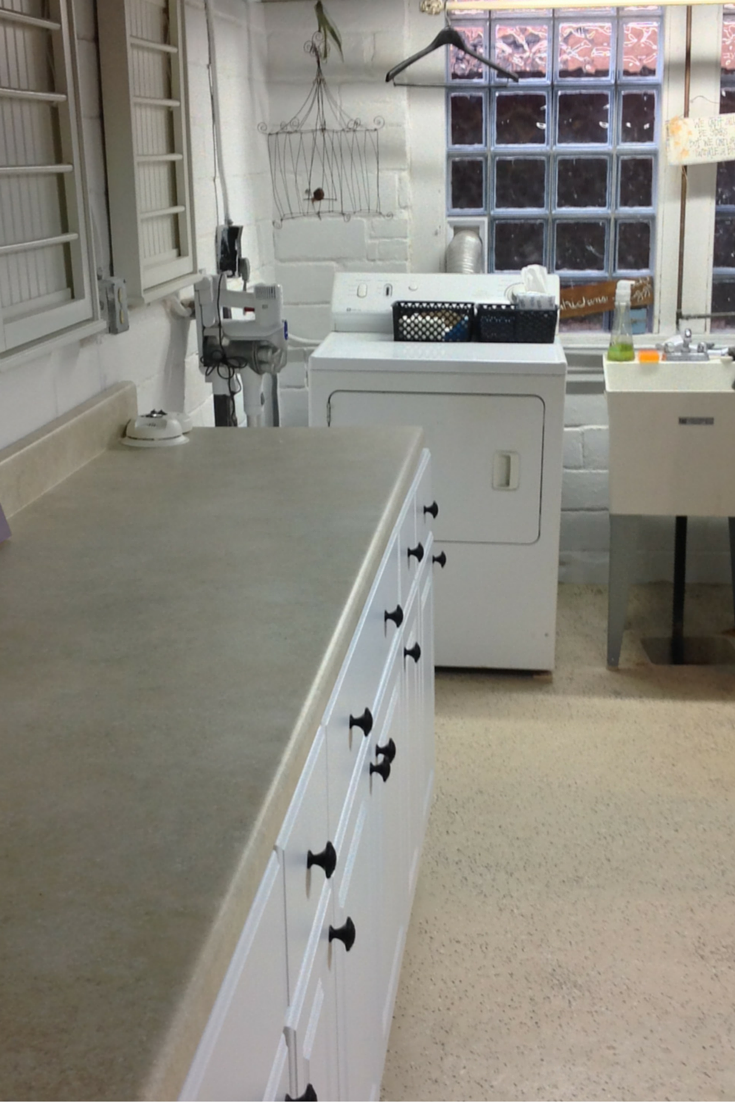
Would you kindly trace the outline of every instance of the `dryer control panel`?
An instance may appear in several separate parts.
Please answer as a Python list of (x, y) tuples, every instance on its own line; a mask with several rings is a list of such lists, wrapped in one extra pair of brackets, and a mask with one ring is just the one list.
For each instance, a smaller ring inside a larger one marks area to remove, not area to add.
[(502, 275), (437, 273), (336, 273), (331, 304), (334, 331), (393, 334), (392, 305), (394, 301), (500, 302), (509, 301), (505, 293), (513, 284), (518, 285), (518, 276), (506, 274)]

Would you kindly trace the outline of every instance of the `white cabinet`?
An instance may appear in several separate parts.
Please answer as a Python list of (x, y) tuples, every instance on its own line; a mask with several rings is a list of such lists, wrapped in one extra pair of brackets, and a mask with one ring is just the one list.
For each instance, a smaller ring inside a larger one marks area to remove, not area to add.
[(273, 1098), (378, 1099), (433, 777), (432, 505), (429, 457), (426, 451), (386, 549), (275, 845), (266, 875), (185, 1084), (181, 1098)]

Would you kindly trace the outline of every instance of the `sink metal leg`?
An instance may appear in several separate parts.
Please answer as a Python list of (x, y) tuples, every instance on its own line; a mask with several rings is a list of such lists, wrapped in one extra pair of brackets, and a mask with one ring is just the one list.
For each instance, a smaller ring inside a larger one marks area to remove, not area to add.
[(609, 568), (607, 664), (613, 667), (618, 666), (626, 615), (629, 588), (633, 574), (638, 544), (639, 516), (630, 515), (610, 514), (610, 545)]
[(733, 593), (733, 598), (734, 614), (735, 616), (735, 517), (729, 517), (729, 524), (730, 549), (731, 563), (731, 573)]
[(677, 516), (675, 524), (675, 544), (673, 590), (672, 621), (671, 650), (671, 661), (673, 665), (684, 664), (684, 615), (686, 572), (686, 555), (688, 518), (684, 516)]

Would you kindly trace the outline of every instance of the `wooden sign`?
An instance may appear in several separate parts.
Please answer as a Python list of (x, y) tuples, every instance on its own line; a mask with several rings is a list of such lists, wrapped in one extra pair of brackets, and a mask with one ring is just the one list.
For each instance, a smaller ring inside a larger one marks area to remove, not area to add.
[[(560, 318), (581, 317), (614, 309), (617, 280), (611, 280), (579, 286), (562, 288), (560, 298)], [(653, 281), (650, 276), (633, 282), (631, 293), (631, 308), (645, 307), (653, 303)]]
[(735, 159), (735, 114), (725, 114), (704, 118), (694, 118), (676, 117), (667, 121), (667, 155), (670, 164), (679, 165), (707, 163), (713, 163), (725, 160)]

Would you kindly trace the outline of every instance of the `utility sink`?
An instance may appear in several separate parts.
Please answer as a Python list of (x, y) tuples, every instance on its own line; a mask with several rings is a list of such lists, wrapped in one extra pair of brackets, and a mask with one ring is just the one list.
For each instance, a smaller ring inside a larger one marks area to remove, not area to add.
[(610, 457), (609, 466), (610, 513), (634, 515), (735, 516), (735, 362), (713, 358), (710, 362), (604, 363), (605, 387), (608, 408)]

